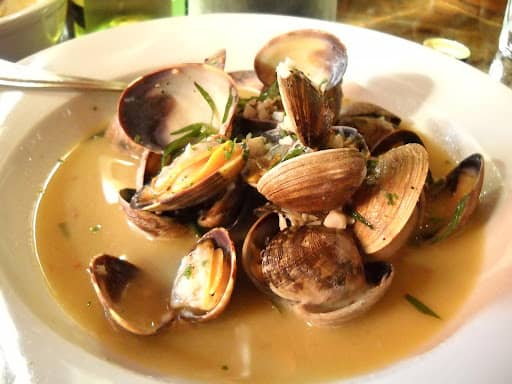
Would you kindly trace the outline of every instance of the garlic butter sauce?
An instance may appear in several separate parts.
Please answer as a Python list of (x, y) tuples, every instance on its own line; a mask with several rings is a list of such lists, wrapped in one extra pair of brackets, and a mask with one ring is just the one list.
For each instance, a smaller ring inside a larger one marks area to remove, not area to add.
[[(296, 383), (343, 378), (371, 372), (421, 351), (452, 319), (472, 289), (481, 264), (482, 234), (478, 218), (472, 221), (463, 233), (438, 244), (403, 249), (395, 260), (396, 274), (390, 289), (382, 300), (366, 314), (338, 328), (313, 328), (277, 307), (246, 280), (241, 270), (231, 302), (226, 312), (214, 321), (202, 324), (173, 326), (152, 337), (137, 337), (114, 327), (107, 320), (92, 288), (86, 268), (92, 256), (102, 253), (125, 257), (142, 268), (159, 274), (160, 278), (171, 283), (181, 257), (191, 249), (196, 239), (152, 240), (128, 223), (117, 201), (117, 190), (134, 186), (137, 162), (133, 159), (120, 153), (103, 138), (85, 140), (68, 155), (53, 175), (42, 195), (36, 216), (35, 227), (37, 253), (45, 276), (55, 298), (76, 323), (97, 339), (115, 360), (127, 362), (130, 367), (158, 375), (221, 382), (244, 381), (253, 383), (280, 382)], [(434, 175), (445, 175), (453, 166), (447, 155), (427, 141)], [(420, 313), (404, 297), (408, 293), (419, 299), (440, 315), (441, 320)]]

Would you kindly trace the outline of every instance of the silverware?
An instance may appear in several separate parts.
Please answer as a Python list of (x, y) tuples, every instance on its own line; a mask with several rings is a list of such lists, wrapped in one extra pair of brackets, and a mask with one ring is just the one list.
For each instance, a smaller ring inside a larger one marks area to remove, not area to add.
[(47, 88), (62, 89), (95, 90), (112, 91), (121, 91), (125, 89), (128, 83), (117, 81), (95, 79), (57, 74), (47, 71), (19, 64), (0, 59), (0, 86), (30, 88), (36, 88), (49, 89)]

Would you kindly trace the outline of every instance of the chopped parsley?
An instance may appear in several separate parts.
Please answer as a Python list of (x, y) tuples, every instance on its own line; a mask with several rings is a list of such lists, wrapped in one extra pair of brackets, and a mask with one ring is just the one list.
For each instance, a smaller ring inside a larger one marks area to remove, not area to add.
[(426, 305), (418, 299), (413, 296), (409, 294), (406, 294), (404, 298), (420, 312), (426, 315), (428, 315), (434, 317), (438, 319), (441, 319), (441, 317)]
[(210, 108), (212, 111), (212, 119), (213, 121), (213, 116), (218, 114), (218, 112), (215, 103), (212, 98), (206, 90), (200, 85), (196, 82), (194, 82), (194, 85), (201, 95), (205, 100), (208, 104)]
[(209, 136), (214, 133), (215, 133), (215, 129), (211, 125), (203, 123), (193, 123), (171, 133), (173, 135), (183, 134), (182, 136), (170, 142), (164, 149), (161, 162), (162, 166), (167, 165), (175, 154), (182, 149), (188, 144), (195, 140), (200, 140)]
[(435, 242), (443, 240), (449, 236), (454, 232), (455, 232), (458, 227), (465, 210), (465, 208), (469, 199), (470, 195), (468, 194), (459, 200), (454, 211), (453, 215), (445, 229), (432, 238), (432, 242)]
[(225, 107), (223, 116), (222, 121), (222, 123), (225, 123), (229, 114), (229, 111), (232, 105), (233, 101), (233, 96), (231, 88), (230, 89), (229, 96)]
[(102, 225), (100, 224), (96, 224), (94, 225), (90, 227), (89, 226), (89, 231), (93, 233), (97, 233), (102, 230)]
[(70, 237), (70, 233), (68, 223), (66, 222), (61, 222), (57, 224), (60, 231), (65, 238), (69, 238)]
[(350, 216), (355, 220), (360, 222), (372, 230), (375, 229), (373, 225), (364, 217), (358, 212), (356, 210), (352, 210), (350, 213)]
[(193, 266), (188, 264), (183, 273), (183, 276), (187, 278), (188, 279), (190, 279), (192, 275), (193, 270)]
[(226, 160), (230, 160), (233, 154), (235, 146), (236, 139), (235, 137), (235, 140), (228, 140), (226, 143), (226, 147), (228, 147), (224, 149), (224, 156)]
[(390, 192), (385, 191), (384, 193), (387, 200), (387, 204), (392, 206), (395, 205), (399, 197), (398, 194)]
[(141, 144), (142, 142), (142, 138), (140, 134), (136, 134), (134, 137), (134, 141), (138, 144)]

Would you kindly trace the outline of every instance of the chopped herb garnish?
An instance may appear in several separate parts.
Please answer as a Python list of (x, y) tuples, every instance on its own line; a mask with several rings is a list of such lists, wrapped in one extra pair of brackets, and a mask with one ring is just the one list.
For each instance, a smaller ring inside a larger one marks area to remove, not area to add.
[(188, 279), (190, 279), (191, 275), (192, 275), (193, 267), (192, 265), (187, 265), (187, 266), (184, 271), (183, 273), (183, 277), (184, 276)]
[(91, 307), (92, 303), (90, 300), (88, 301), (87, 301), (86, 305), (87, 307)]
[(352, 210), (350, 214), (353, 219), (360, 222), (368, 227), (373, 230), (374, 228), (374, 226), (364, 217), (358, 212), (356, 210)]
[(195, 123), (184, 127), (178, 130), (171, 133), (171, 135), (183, 134), (184, 135), (170, 142), (165, 148), (163, 153), (161, 162), (162, 166), (167, 165), (175, 154), (195, 139), (199, 140), (209, 136), (214, 133), (215, 133), (215, 129), (210, 125), (203, 123)]
[(427, 315), (434, 317), (438, 319), (441, 319), (441, 317), (426, 305), (422, 302), (413, 296), (409, 294), (406, 294), (404, 298), (420, 312)]
[(89, 231), (93, 233), (97, 233), (98, 232), (102, 229), (102, 225), (100, 224), (96, 224), (93, 226), (89, 227)]
[(213, 115), (217, 115), (218, 113), (216, 106), (212, 98), (204, 88), (196, 82), (194, 82), (194, 84), (196, 88), (200, 93), (202, 97), (203, 97), (210, 107), (212, 111), (212, 121), (213, 119)]
[(228, 365), (222, 365), (221, 368), (223, 370), (229, 370), (229, 369)]
[(230, 140), (229, 139), (226, 143), (226, 147), (224, 150), (224, 156), (226, 160), (230, 160), (234, 151), (236, 139), (236, 137), (234, 141)]
[(63, 164), (65, 160), (61, 158), (60, 157), (57, 161), (57, 162), (62, 164), (62, 162)]
[(65, 238), (69, 238), (70, 237), (70, 233), (69, 228), (67, 222), (60, 222), (59, 224), (58, 222), (58, 227), (62, 234)]
[(385, 196), (387, 200), (387, 204), (392, 206), (395, 205), (397, 200), (398, 200), (399, 196), (395, 193), (385, 191)]
[(280, 163), (281, 163), (285, 161), (301, 155), (306, 153), (307, 148), (301, 145), (299, 145), (290, 149), (283, 157), (279, 162)]
[(231, 87), (230, 89), (229, 96), (225, 107), (223, 117), (222, 119), (222, 123), (225, 123), (227, 119), (229, 112), (233, 102), (233, 97)]
[(258, 98), (258, 101), (262, 101), (270, 98), (274, 98), (279, 96), (280, 95), (277, 81), (274, 81), (268, 88), (261, 92)]
[(368, 172), (374, 172), (377, 166), (378, 162), (378, 160), (374, 159), (368, 159), (366, 163), (367, 168)]
[(142, 142), (142, 136), (141, 138), (140, 134), (136, 134), (134, 137), (134, 141), (138, 144), (141, 144)]
[(444, 230), (436, 235), (432, 240), (432, 242), (435, 242), (443, 240), (449, 236), (455, 231), (456, 231), (459, 225), (461, 219), (464, 213), (465, 208), (470, 196), (471, 195), (467, 194), (459, 200), (456, 206), (453, 216)]

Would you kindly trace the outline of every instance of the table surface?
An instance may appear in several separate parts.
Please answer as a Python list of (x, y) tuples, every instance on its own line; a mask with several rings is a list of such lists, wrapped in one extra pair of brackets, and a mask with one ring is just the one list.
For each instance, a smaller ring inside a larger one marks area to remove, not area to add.
[(337, 21), (349, 24), (365, 27), (398, 36), (420, 43), (430, 37), (441, 37), (455, 40), (467, 46), (472, 52), (467, 62), (487, 73), (496, 54), (498, 46), (498, 40), (506, 4), (506, 0), (338, 0)]

